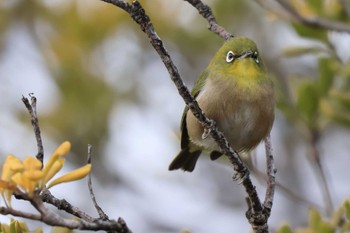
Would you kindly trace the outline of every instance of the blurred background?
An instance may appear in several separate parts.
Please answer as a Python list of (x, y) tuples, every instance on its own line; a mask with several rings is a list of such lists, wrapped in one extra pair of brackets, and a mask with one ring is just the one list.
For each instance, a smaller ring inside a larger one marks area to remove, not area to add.
[[(36, 154), (36, 143), (28, 113), (20, 99), (32, 92), (38, 99), (37, 107), (46, 158), (65, 140), (72, 142), (72, 150), (64, 169), (68, 171), (86, 164), (87, 144), (93, 144), (93, 184), (98, 202), (111, 218), (123, 217), (133, 232), (173, 233), (187, 229), (192, 232), (248, 232), (250, 227), (245, 217), (247, 207), (243, 187), (232, 181), (232, 170), (225, 158), (213, 163), (206, 157), (201, 158), (192, 174), (180, 171), (168, 172), (168, 165), (180, 149), (179, 126), (184, 104), (160, 59), (150, 45), (146, 36), (125, 12), (115, 6), (96, 0), (0, 0), (0, 154), (2, 161), (10, 153), (20, 157)], [(236, 36), (247, 36), (255, 41), (275, 82), (277, 101), (276, 119), (272, 132), (272, 142), (277, 170), (276, 178), (278, 182), (270, 223), (272, 231), (285, 222), (294, 227), (306, 225), (309, 207), (317, 208), (323, 216), (327, 216), (350, 196), (349, 171), (350, 159), (350, 36), (343, 32), (313, 28), (293, 21), (289, 14), (273, 1), (206, 0), (220, 24)], [(198, 76), (224, 41), (207, 29), (207, 23), (190, 4), (184, 1), (142, 0), (141, 3), (150, 17), (186, 84), (190, 89)], [(290, 4), (305, 17), (318, 17), (344, 23), (349, 23), (349, 1), (333, 0), (316, 1), (290, 0)], [(65, 199), (93, 216), (98, 216), (90, 199), (86, 182), (82, 181), (57, 186), (52, 189), (53, 195)], [(255, 169), (264, 172), (265, 166), (264, 146), (260, 145), (253, 154)], [(255, 171), (254, 182), (261, 198), (265, 197), (265, 183), (262, 175)], [(42, 225), (36, 222), (30, 222), (31, 229)], [(2, 221), (9, 221), (10, 216), (1, 216)], [(14, 207), (22, 204), (14, 201)]]

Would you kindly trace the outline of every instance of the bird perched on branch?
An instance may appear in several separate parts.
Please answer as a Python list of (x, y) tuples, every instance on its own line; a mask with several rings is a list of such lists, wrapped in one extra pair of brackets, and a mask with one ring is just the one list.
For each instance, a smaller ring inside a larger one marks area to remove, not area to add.
[[(223, 132), (231, 147), (238, 152), (249, 151), (255, 148), (269, 133), (272, 127), (274, 119), (274, 95), (273, 84), (271, 78), (268, 74), (255, 44), (251, 39), (235, 37), (226, 41), (213, 58), (205, 70), (201, 73), (192, 90), (192, 94), (207, 117), (215, 121), (219, 130)], [(222, 155), (220, 148), (211, 136), (202, 126), (194, 116), (186, 105), (182, 118), (181, 125), (181, 150), (169, 166), (169, 170), (180, 169), (191, 172), (194, 170), (197, 160), (203, 151), (208, 151), (212, 160), (216, 159)]]

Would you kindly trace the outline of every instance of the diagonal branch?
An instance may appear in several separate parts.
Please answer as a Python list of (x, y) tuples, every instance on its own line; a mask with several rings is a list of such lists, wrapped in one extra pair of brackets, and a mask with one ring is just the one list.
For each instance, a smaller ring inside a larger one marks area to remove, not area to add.
[[(290, 3), (284, 0), (276, 0), (277, 3), (285, 10), (289, 17), (290, 17), (295, 21), (312, 27), (341, 32), (350, 32), (350, 25), (348, 24), (315, 16), (309, 17), (310, 18), (305, 17), (298, 12)], [(275, 8), (268, 2), (264, 0), (254, 0), (257, 2), (263, 7), (268, 9), (268, 10), (273, 12), (278, 15), (281, 16), (281, 10), (277, 9), (273, 9)], [(348, 5), (347, 4), (345, 9), (348, 15), (350, 10)]]
[[(243, 185), (248, 196), (248, 202), (249, 208), (247, 212), (247, 218), (253, 229), (256, 232), (263, 233), (268, 232), (268, 228), (267, 221), (268, 217), (264, 212), (264, 208), (261, 203), (255, 188), (250, 178), (249, 172), (245, 165), (242, 162), (239, 156), (230, 146), (223, 133), (218, 130), (214, 121), (207, 118), (199, 107), (197, 102), (191, 95), (181, 78), (178, 71), (171, 58), (164, 46), (162, 41), (156, 32), (149, 18), (142, 7), (139, 2), (135, 1), (132, 3), (126, 3), (121, 0), (102, 0), (102, 1), (113, 4), (121, 8), (128, 13), (129, 13), (132, 18), (140, 27), (143, 32), (148, 36), (151, 44), (157, 52), (168, 71), (172, 80), (177, 88), (179, 93), (182, 97), (189, 108), (205, 129), (207, 129), (212, 137), (218, 144), (222, 150), (229, 159), (233, 167), (236, 174), (235, 177), (238, 177)], [(203, 12), (212, 12), (207, 10), (209, 7), (205, 6), (206, 10), (200, 11), (201, 14), (208, 18), (213, 22), (215, 22), (215, 18)], [(202, 6), (199, 0), (190, 1), (190, 3), (198, 7)]]
[(208, 21), (209, 25), (209, 30), (210, 30), (226, 40), (234, 36), (228, 32), (221, 26), (217, 24), (215, 17), (212, 13), (211, 8), (207, 5), (206, 5), (200, 0), (185, 0), (198, 10), (199, 14)]
[[(92, 185), (91, 172), (88, 175), (88, 185), (90, 196), (93, 202), (95, 208), (99, 215), (100, 219), (105, 220), (109, 220), (109, 218), (108, 216), (98, 204), (96, 200), (96, 198), (93, 189)], [(91, 161), (92, 149), (92, 145), (88, 144), (88, 162), (90, 165)]]

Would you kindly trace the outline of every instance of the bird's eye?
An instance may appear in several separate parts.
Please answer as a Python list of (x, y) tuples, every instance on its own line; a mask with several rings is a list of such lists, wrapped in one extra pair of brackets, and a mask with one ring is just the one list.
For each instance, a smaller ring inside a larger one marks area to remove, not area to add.
[(258, 52), (256, 51), (254, 51), (252, 55), (252, 58), (256, 60), (255, 61), (258, 65), (260, 62), (258, 56)]
[(228, 51), (226, 57), (226, 62), (228, 63), (232, 62), (235, 58), (235, 56), (233, 52), (232, 51)]

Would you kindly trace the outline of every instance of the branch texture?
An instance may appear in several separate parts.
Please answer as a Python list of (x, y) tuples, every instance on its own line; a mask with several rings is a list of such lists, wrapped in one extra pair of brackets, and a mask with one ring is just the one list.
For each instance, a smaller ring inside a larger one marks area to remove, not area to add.
[(42, 142), (41, 134), (38, 120), (36, 110), (36, 97), (32, 94), (34, 93), (30, 93), (29, 96), (31, 97), (31, 101), (30, 103), (27, 97), (22, 96), (22, 101), (25, 105), (31, 117), (31, 121), (34, 131), (37, 143), (37, 144), (38, 151), (36, 157), (43, 165), (44, 154), (44, 150)]
[(198, 10), (199, 14), (208, 21), (209, 25), (209, 30), (210, 30), (226, 40), (227, 40), (230, 38), (234, 37), (234, 36), (225, 30), (222, 26), (218, 25), (215, 17), (212, 12), (210, 7), (209, 6), (204, 4), (201, 0), (185, 0)]

